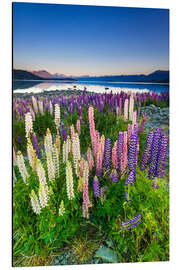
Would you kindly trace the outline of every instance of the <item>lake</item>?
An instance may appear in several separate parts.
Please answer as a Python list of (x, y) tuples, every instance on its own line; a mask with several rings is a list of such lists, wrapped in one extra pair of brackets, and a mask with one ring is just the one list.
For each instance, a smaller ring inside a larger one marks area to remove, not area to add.
[(91, 82), (87, 81), (75, 81), (71, 82), (65, 81), (56, 81), (58, 80), (50, 81), (35, 81), (31, 80), (33, 81), (13, 81), (13, 93), (40, 93), (44, 91), (63, 90), (84, 90), (85, 86), (87, 91), (99, 93), (110, 92), (117, 93), (121, 91), (128, 92), (128, 91), (143, 92), (150, 92), (148, 91), (160, 92), (169, 91), (169, 84), (147, 83), (115, 82), (101, 82), (95, 81)]

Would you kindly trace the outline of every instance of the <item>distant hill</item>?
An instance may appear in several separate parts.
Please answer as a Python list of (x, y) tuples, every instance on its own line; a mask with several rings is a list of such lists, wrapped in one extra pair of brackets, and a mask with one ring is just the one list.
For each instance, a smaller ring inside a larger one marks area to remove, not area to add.
[(118, 75), (93, 77), (80, 77), (76, 79), (78, 80), (97, 81), (101, 81), (116, 82), (150, 82), (165, 83), (169, 83), (169, 71), (158, 70), (148, 75), (141, 74), (139, 75)]
[(32, 73), (37, 76), (41, 77), (42, 78), (46, 78), (53, 79), (54, 78), (52, 74), (51, 74), (45, 70), (41, 70), (37, 71), (29, 71)]
[(13, 80), (40, 80), (44, 79), (38, 76), (33, 74), (33, 73), (26, 71), (22, 70), (18, 70), (14, 69), (13, 72)]
[(61, 80), (72, 81), (76, 81), (76, 79), (70, 78), (62, 78), (50, 77), (52, 78), (41, 77), (32, 73), (32, 72), (27, 71), (23, 70), (13, 69), (13, 80), (28, 80), (26, 81), (31, 80)]

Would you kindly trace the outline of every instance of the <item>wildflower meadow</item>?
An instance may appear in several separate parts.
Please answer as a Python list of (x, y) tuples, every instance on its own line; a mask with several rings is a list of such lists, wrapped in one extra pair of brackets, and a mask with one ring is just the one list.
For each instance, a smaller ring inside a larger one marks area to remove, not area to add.
[(153, 128), (147, 132), (145, 126), (147, 119), (147, 115), (142, 109), (151, 104), (162, 108), (169, 106), (169, 94), (165, 92), (159, 93), (151, 92), (145, 93), (121, 92), (117, 94), (108, 93), (87, 95), (85, 90), (81, 95), (64, 96), (60, 95), (49, 97), (33, 96), (25, 99), (13, 98), (13, 266), (36, 266), (72, 264), (86, 264), (136, 262), (169, 261), (169, 169), (166, 165), (169, 142), (169, 138), (161, 128)]

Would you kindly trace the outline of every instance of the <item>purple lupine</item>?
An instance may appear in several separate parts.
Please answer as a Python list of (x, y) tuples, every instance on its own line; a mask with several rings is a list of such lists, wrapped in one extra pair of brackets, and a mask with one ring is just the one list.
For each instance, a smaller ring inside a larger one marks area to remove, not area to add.
[(34, 133), (33, 132), (32, 138), (35, 151), (38, 158), (41, 158), (41, 153), (37, 138), (36, 134)]
[(96, 175), (93, 180), (93, 185), (94, 197), (96, 197), (96, 198), (100, 196), (100, 192), (99, 181)]
[(104, 154), (104, 166), (107, 171), (110, 171), (111, 165), (111, 159), (112, 155), (111, 151), (112, 153), (111, 144), (111, 139), (107, 138), (109, 139), (105, 139), (105, 143)]
[(158, 176), (157, 167), (159, 152), (160, 148), (161, 136), (161, 130), (160, 128), (156, 128), (154, 133), (152, 145), (151, 150), (151, 158), (148, 174), (148, 176), (150, 179), (154, 179), (153, 178)]
[(151, 154), (151, 148), (153, 139), (154, 133), (155, 132), (151, 131), (148, 133), (147, 140), (145, 150), (143, 154), (141, 162), (140, 167), (141, 170), (145, 170), (149, 161)]
[(116, 182), (117, 184), (118, 180), (118, 174), (116, 170), (114, 169), (113, 168), (111, 176), (112, 178), (112, 182)]
[(118, 173), (121, 173), (121, 162), (123, 155), (123, 146), (124, 136), (124, 132), (119, 132), (118, 136), (117, 145), (117, 161)]
[(136, 161), (137, 157), (136, 156), (137, 152), (138, 136), (137, 132), (137, 128), (134, 127), (133, 131), (130, 138), (129, 148), (128, 159), (128, 165), (129, 171), (137, 172), (136, 171)]
[(168, 136), (164, 134), (163, 134), (161, 138), (161, 142), (160, 147), (158, 159), (156, 171), (157, 171), (156, 174), (159, 177), (163, 178), (164, 172), (165, 162), (167, 154), (168, 144)]
[(135, 181), (135, 172), (133, 171), (129, 171), (126, 181), (125, 185), (132, 185)]
[(138, 225), (141, 221), (141, 216), (139, 213), (137, 216), (127, 222), (122, 222), (121, 224), (123, 229), (129, 229), (133, 227)]
[(138, 105), (137, 118), (140, 116), (141, 104), (141, 102), (139, 102)]
[(66, 130), (64, 129), (62, 129), (62, 133), (63, 141), (66, 141), (67, 139)]

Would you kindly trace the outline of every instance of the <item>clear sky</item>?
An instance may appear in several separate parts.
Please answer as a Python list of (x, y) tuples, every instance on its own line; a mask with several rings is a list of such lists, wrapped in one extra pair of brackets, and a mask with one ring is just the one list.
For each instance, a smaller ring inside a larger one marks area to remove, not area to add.
[(14, 68), (30, 70), (46, 70), (52, 73), (62, 73), (68, 75), (96, 75), (137, 74), (142, 73), (147, 74), (158, 69), (169, 70), (169, 10), (162, 9), (129, 8), (71, 5), (49, 4), (21, 3), (13, 3), (13, 44)]

